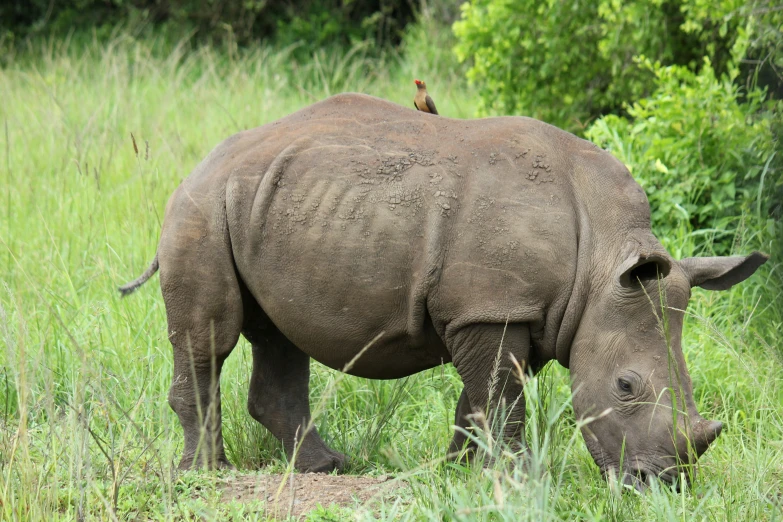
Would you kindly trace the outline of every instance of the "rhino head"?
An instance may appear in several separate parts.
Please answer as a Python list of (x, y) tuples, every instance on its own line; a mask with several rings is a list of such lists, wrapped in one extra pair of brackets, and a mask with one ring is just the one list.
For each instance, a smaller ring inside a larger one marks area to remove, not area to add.
[(681, 341), (684, 315), (693, 286), (711, 290), (725, 290), (749, 277), (768, 259), (766, 255), (756, 252), (746, 257), (718, 257), (673, 259), (651, 234), (641, 240), (637, 238), (611, 262), (594, 266), (589, 295), (568, 356), (572, 379), (573, 407), (578, 419), (594, 418), (582, 430), (588, 449), (605, 476), (614, 475), (627, 484), (642, 490), (655, 476), (668, 483), (678, 483), (682, 473), (690, 482), (695, 461), (721, 433), (722, 422), (701, 418), (694, 402), (691, 380), (684, 360)]

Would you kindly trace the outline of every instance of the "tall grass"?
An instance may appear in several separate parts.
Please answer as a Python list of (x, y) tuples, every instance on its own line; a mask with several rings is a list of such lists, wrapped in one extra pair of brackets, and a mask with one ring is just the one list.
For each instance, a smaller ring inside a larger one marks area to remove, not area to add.
[[(220, 503), (213, 474), (177, 474), (174, 469), (182, 444), (181, 428), (165, 400), (173, 370), (162, 302), (155, 283), (120, 301), (115, 287), (138, 275), (155, 253), (165, 201), (177, 185), (214, 145), (235, 131), (267, 123), (330, 94), (346, 90), (365, 92), (411, 106), (414, 76), (425, 79), (443, 115), (470, 118), (475, 99), (449, 55), (447, 37), (419, 26), (411, 30), (402, 52), (371, 60), (360, 45), (349, 52), (319, 51), (306, 63), (293, 63), (291, 49), (260, 47), (241, 52), (137, 41), (121, 32), (111, 41), (75, 45), (60, 41), (37, 42), (9, 57), (0, 73), (0, 196), (0, 379), (0, 515), (8, 520), (105, 519), (261, 518), (240, 505)], [(314, 364), (312, 394), (327, 404), (316, 425), (328, 443), (351, 456), (350, 473), (391, 473), (407, 479), (411, 488), (395, 502), (382, 502), (373, 513), (357, 510), (356, 517), (411, 520), (602, 519), (782, 519), (783, 496), (783, 368), (779, 333), (783, 324), (780, 258), (769, 263), (754, 279), (724, 294), (695, 291), (683, 341), (699, 408), (705, 417), (725, 420), (725, 432), (703, 459), (696, 486), (679, 494), (657, 487), (650, 495), (623, 494), (603, 481), (581, 440), (570, 406), (567, 372), (553, 364), (527, 386), (528, 434), (537, 467), (527, 475), (499, 461), (487, 469), (443, 463), (461, 383), (451, 367), (438, 368), (395, 383), (343, 377), (335, 387), (335, 373)], [(285, 470), (286, 464), (280, 445), (248, 415), (245, 404), (251, 363), (249, 348), (243, 340), (227, 362), (222, 378), (224, 428), (228, 457), (241, 469)], [(702, 239), (684, 233), (667, 241), (681, 255), (703, 250)], [(741, 234), (747, 246), (771, 244), (770, 233)], [(131, 132), (140, 150), (134, 153)]]

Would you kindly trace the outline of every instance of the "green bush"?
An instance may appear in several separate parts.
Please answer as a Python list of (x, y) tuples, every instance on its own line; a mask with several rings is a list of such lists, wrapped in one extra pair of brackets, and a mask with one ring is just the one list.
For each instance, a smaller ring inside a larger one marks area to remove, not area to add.
[(684, 66), (663, 66), (645, 61), (641, 64), (655, 76), (657, 88), (651, 95), (627, 107), (629, 118), (609, 115), (598, 120), (585, 132), (588, 138), (611, 152), (626, 165), (645, 190), (650, 201), (654, 229), (665, 237), (675, 230), (693, 230), (700, 234), (714, 232), (720, 253), (731, 248), (731, 236), (723, 230), (735, 230), (737, 223), (727, 226), (727, 221), (743, 215), (752, 217), (755, 224), (761, 224), (768, 214), (771, 201), (763, 196), (781, 188), (780, 162), (775, 160), (777, 143), (772, 132), (772, 113), (763, 109), (763, 92), (755, 89), (743, 94), (734, 81), (737, 72), (717, 78), (709, 59), (705, 60), (698, 75)]
[(480, 87), (481, 101), (478, 114), (526, 114), (577, 132), (581, 131), (589, 119), (622, 109), (623, 104), (649, 95), (654, 85), (650, 71), (635, 65), (634, 58), (643, 55), (667, 65), (682, 65), (698, 71), (702, 56), (709, 56), (719, 75), (726, 72), (731, 59), (730, 51), (753, 17), (740, 0), (709, 1), (705, 0), (631, 0), (600, 0), (595, 2), (547, 0), (472, 0), (462, 6), (462, 19), (454, 24), (453, 29), (459, 40), (455, 50), (460, 60), (473, 62), (467, 77)]

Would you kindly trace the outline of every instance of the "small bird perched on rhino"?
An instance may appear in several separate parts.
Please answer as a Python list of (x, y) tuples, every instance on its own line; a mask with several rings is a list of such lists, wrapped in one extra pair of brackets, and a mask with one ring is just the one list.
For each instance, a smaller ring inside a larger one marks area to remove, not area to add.
[(425, 82), (415, 79), (414, 81), (417, 86), (417, 93), (414, 99), (414, 106), (420, 111), (427, 112), (438, 116), (438, 112), (432, 99), (428, 94)]

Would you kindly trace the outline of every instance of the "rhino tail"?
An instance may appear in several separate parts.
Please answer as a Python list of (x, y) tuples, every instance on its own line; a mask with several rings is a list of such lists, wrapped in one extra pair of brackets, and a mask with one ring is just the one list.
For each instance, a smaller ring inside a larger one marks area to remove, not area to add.
[(154, 260), (141, 276), (129, 283), (118, 288), (119, 291), (122, 297), (126, 296), (132, 293), (148, 280), (154, 273), (158, 271), (159, 267), (158, 257), (156, 252)]

